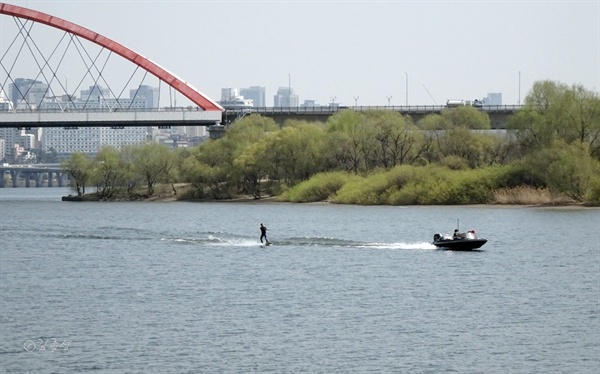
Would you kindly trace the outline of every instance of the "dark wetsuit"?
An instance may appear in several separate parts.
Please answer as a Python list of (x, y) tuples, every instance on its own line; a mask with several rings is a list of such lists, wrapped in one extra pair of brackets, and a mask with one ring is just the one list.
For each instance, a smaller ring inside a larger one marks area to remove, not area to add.
[(261, 233), (260, 240), (262, 244), (263, 242), (263, 238), (265, 239), (266, 243), (270, 243), (269, 242), (266, 235), (267, 228), (261, 224), (260, 229)]

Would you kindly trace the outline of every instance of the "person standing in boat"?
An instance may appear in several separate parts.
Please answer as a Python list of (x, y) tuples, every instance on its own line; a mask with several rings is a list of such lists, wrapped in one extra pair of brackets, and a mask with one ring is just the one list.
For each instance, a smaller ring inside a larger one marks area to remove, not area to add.
[(268, 245), (269, 242), (266, 235), (267, 228), (261, 223), (260, 226), (260, 230), (261, 234), (260, 239), (261, 243), (263, 243), (263, 237)]

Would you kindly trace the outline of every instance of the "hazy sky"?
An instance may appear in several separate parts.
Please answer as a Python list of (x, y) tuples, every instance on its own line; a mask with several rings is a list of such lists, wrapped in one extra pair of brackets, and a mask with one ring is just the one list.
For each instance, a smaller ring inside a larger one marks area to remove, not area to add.
[(391, 105), (405, 105), (408, 75), (408, 104), (443, 104), (449, 99), (470, 99), (481, 98), (491, 92), (502, 92), (504, 104), (517, 104), (520, 87), (521, 102), (535, 81), (549, 79), (568, 84), (580, 84), (593, 91), (600, 90), (600, 1), (326, 1), (199, 1), (127, 1), (119, 0), (33, 1), (3, 1), (34, 9), (74, 22), (114, 40), (149, 58), (218, 101), (222, 87), (266, 86), (267, 105), (273, 105), (273, 97), (279, 86), (287, 87), (289, 82), (302, 101), (311, 98), (324, 105), (336, 97), (335, 102), (351, 106), (358, 95), (358, 105), (386, 105), (389, 95)]

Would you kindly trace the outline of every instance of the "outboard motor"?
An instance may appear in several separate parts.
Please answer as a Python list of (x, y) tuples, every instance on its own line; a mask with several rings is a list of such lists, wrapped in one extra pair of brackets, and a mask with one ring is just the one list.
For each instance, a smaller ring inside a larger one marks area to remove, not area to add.
[(435, 242), (439, 240), (442, 236), (438, 233), (436, 233), (433, 237), (433, 241)]

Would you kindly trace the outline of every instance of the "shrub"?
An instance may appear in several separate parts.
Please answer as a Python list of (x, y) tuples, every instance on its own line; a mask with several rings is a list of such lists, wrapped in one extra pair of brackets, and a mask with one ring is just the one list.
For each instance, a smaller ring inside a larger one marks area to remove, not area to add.
[(307, 202), (326, 201), (332, 196), (344, 185), (349, 181), (359, 177), (340, 171), (336, 172), (327, 172), (317, 174), (308, 180), (300, 183), (282, 193), (279, 197), (279, 201), (302, 202)]
[(331, 201), (335, 203), (373, 205), (378, 205), (385, 204), (390, 189), (393, 185), (388, 172), (378, 172), (363, 178), (357, 178), (349, 182), (340, 188), (336, 195), (332, 197)]

